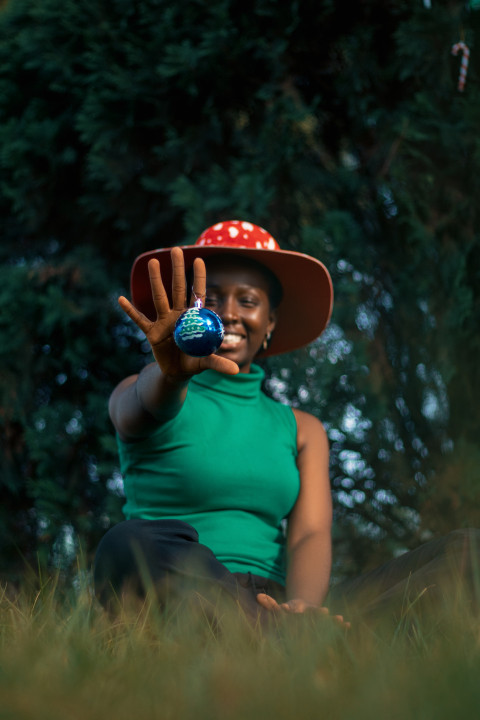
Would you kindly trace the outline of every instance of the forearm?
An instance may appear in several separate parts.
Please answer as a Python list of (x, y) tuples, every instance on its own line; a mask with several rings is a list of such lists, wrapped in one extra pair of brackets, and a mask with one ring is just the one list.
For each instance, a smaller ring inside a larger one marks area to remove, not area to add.
[(330, 579), (331, 565), (331, 536), (329, 531), (310, 534), (298, 541), (294, 547), (290, 548), (289, 552), (287, 578), (287, 600), (300, 599), (313, 606), (321, 606), (327, 594)]
[(180, 410), (186, 397), (189, 377), (181, 378), (171, 378), (163, 374), (156, 363), (152, 363), (144, 368), (135, 379), (122, 383), (113, 393), (109, 405), (111, 418), (117, 430), (122, 438), (127, 440), (143, 437), (149, 434), (159, 425), (176, 416)]
[(152, 363), (144, 368), (138, 376), (135, 386), (136, 397), (140, 408), (154, 418), (156, 422), (163, 422), (177, 415), (184, 403), (190, 376), (172, 378), (171, 376), (164, 375), (156, 363)]

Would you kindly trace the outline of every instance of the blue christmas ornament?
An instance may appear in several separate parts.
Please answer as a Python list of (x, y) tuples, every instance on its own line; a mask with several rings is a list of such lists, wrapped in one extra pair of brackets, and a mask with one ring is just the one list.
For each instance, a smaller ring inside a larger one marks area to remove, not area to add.
[(205, 357), (215, 352), (220, 346), (224, 337), (224, 328), (221, 319), (217, 314), (210, 310), (202, 307), (202, 301), (197, 299), (193, 308), (188, 309), (178, 318), (174, 330), (174, 338), (175, 342), (181, 351), (191, 356), (198, 357)]

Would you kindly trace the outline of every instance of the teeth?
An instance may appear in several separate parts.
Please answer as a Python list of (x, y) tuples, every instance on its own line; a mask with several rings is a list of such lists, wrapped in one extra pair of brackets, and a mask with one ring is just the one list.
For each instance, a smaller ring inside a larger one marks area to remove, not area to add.
[(226, 343), (234, 343), (239, 342), (242, 338), (242, 336), (238, 334), (232, 333), (225, 333), (223, 342)]

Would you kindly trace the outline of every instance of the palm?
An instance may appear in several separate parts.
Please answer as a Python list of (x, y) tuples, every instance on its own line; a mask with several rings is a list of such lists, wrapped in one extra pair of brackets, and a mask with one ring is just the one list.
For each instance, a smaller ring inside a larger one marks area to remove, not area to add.
[[(150, 260), (148, 266), (153, 301), (157, 314), (156, 320), (152, 321), (140, 312), (124, 297), (119, 298), (119, 303), (124, 310), (144, 333), (152, 349), (155, 359), (163, 374), (172, 377), (180, 377), (195, 375), (206, 369), (212, 369), (229, 374), (238, 373), (238, 366), (230, 360), (214, 355), (200, 358), (189, 356), (179, 350), (173, 338), (174, 327), (179, 316), (187, 309), (185, 275), (183, 254), (180, 248), (173, 248), (171, 254), (173, 274), (172, 287), (172, 306), (171, 306), (161, 278), (160, 268), (158, 260)], [(194, 263), (194, 294), (199, 297), (205, 296), (206, 282), (206, 272), (203, 260), (197, 258)]]

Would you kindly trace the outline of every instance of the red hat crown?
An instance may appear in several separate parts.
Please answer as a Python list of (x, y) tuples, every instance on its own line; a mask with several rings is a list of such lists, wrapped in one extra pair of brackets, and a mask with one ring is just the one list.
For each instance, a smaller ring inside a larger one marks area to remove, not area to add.
[(281, 250), (275, 239), (264, 229), (251, 223), (242, 221), (235, 220), (233, 221), (226, 221), (218, 223), (206, 229), (197, 240), (195, 246), (224, 246), (242, 248), (274, 250)]
[[(327, 325), (331, 312), (333, 297), (332, 283), (327, 269), (321, 262), (310, 256), (294, 251), (282, 250), (277, 242), (265, 229), (246, 221), (231, 220), (219, 222), (207, 228), (198, 238), (194, 245), (181, 246), (187, 272), (191, 268), (196, 257), (206, 259), (216, 254), (235, 257), (237, 254), (265, 265), (277, 278), (282, 286), (283, 297), (277, 309), (277, 318), (275, 330), (268, 348), (260, 351), (259, 356), (266, 357), (302, 347), (317, 337)], [(142, 254), (136, 258), (130, 275), (133, 304), (150, 319), (155, 319), (156, 313), (149, 280), (148, 261), (155, 257), (161, 264), (162, 280), (171, 301), (172, 269), (170, 258), (171, 248), (160, 248)]]

